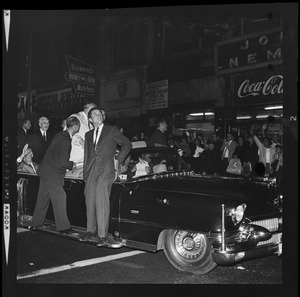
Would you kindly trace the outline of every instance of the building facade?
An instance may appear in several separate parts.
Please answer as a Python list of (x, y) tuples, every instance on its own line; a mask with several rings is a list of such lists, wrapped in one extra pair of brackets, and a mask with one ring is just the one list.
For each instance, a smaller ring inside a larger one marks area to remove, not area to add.
[[(83, 103), (90, 99), (107, 110), (108, 121), (123, 128), (125, 134), (129, 136), (145, 134), (150, 136), (157, 116), (165, 116), (169, 124), (169, 134), (180, 136), (187, 130), (209, 135), (217, 131), (224, 135), (227, 131), (243, 133), (254, 123), (260, 123), (271, 115), (270, 130), (278, 134), (282, 127), (283, 83), (281, 42), (283, 34), (282, 17), (252, 18), (239, 17), (205, 16), (192, 16), (122, 16), (87, 19), (82, 27), (77, 28), (79, 34), (65, 43), (56, 81), (50, 86), (40, 85), (38, 78), (32, 86), (30, 112), (48, 116), (58, 129), (61, 119), (76, 111), (80, 111)], [(66, 56), (78, 61), (73, 63), (81, 65), (81, 72), (70, 69)], [(20, 90), (19, 107), (25, 106), (26, 94)], [(83, 72), (87, 64), (94, 68), (94, 74)], [(88, 40), (88, 47), (83, 46), (87, 33), (94, 41)], [(72, 42), (81, 45), (71, 49)], [(93, 92), (88, 93), (88, 87), (92, 85)], [(81, 89), (77, 85), (84, 85)]]
[[(201, 134), (211, 134), (216, 131), (223, 134), (229, 131), (239, 134), (247, 131), (254, 122), (258, 124), (269, 117), (272, 121), (269, 126), (270, 132), (279, 133), (282, 129), (283, 91), (282, 48), (282, 18), (265, 20), (220, 17), (210, 18), (162, 17), (160, 18), (141, 18), (128, 21), (127, 19), (116, 19), (107, 30), (106, 38), (112, 42), (105, 42), (105, 59), (111, 60), (108, 73), (106, 68), (100, 80), (100, 104), (106, 107), (109, 117), (119, 123), (128, 134), (151, 133), (155, 118), (159, 116), (167, 117), (170, 127), (170, 134), (181, 135), (187, 130), (193, 130)], [(134, 118), (134, 128), (129, 127)], [(245, 44), (251, 48), (247, 51)], [(122, 44), (126, 44), (125, 50)], [(223, 67), (222, 71), (217, 67)]]

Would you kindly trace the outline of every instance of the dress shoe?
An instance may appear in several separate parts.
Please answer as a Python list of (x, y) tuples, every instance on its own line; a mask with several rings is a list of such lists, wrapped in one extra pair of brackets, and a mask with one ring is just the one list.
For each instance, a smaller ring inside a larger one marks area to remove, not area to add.
[(110, 248), (121, 248), (123, 245), (123, 240), (119, 238), (117, 238), (113, 236), (113, 237), (108, 236), (106, 243), (106, 246)]
[(80, 237), (79, 240), (80, 241), (84, 242), (97, 239), (98, 237), (97, 233), (87, 232), (84, 236)]
[(39, 226), (28, 226), (28, 229), (31, 230), (43, 229), (47, 229), (49, 226), (50, 225), (43, 224)]
[(108, 239), (106, 238), (101, 237), (98, 239), (97, 246), (97, 247), (101, 247), (106, 245), (107, 244), (106, 240)]
[(41, 225), (43, 226), (36, 227), (42, 229), (46, 229), (52, 225), (46, 224)]
[(58, 232), (63, 235), (67, 235), (78, 236), (79, 234), (79, 233), (75, 231), (71, 228), (63, 230), (61, 230)]

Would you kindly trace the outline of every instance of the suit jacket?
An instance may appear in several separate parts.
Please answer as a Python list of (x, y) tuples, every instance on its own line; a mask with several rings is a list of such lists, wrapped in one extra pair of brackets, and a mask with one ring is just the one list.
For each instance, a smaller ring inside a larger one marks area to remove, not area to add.
[(95, 166), (94, 170), (94, 174), (100, 174), (101, 177), (107, 179), (115, 177), (115, 173), (114, 160), (117, 145), (121, 146), (120, 147), (120, 151), (116, 158), (122, 164), (132, 147), (130, 140), (125, 136), (121, 133), (117, 127), (106, 124), (104, 124), (95, 150), (93, 142), (93, 136), (94, 130), (88, 131), (85, 135), (84, 157), (83, 172), (83, 179), (86, 180), (91, 172), (93, 165)]
[(251, 143), (247, 142), (246, 150), (245, 155), (245, 162), (249, 162), (253, 165), (257, 164), (259, 159), (258, 152), (258, 148), (255, 142), (254, 141)]
[[(30, 134), (26, 134), (23, 128), (21, 127), (18, 128), (17, 137), (17, 156), (20, 156), (22, 153), (24, 147), (27, 142), (28, 144), (29, 139), (29, 135)], [(28, 131), (26, 132), (28, 133)]]
[(242, 165), (244, 164), (245, 160), (246, 153), (247, 149), (247, 144), (245, 143), (242, 145), (237, 145), (233, 154), (233, 155), (237, 155), (237, 156), (240, 160)]
[(150, 138), (147, 143), (149, 147), (153, 147), (157, 146), (154, 144), (157, 144), (167, 146), (167, 142), (166, 135), (163, 133), (158, 129), (156, 129), (156, 130), (152, 136)]
[(21, 162), (21, 163), (17, 165), (17, 171), (23, 172), (34, 173), (36, 173), (39, 166), (38, 164), (34, 163), (32, 163), (32, 165), (35, 169), (35, 172), (34, 171), (30, 164), (27, 164), (23, 162)]
[[(232, 159), (233, 155), (234, 152), (237, 145), (236, 141), (232, 140), (229, 145), (227, 145), (228, 150), (229, 152), (228, 157), (228, 161)], [(224, 142), (221, 147), (221, 149), (224, 153), (224, 150), (227, 142), (228, 144), (228, 142), (227, 140), (225, 144)], [(222, 153), (222, 160), (224, 156), (223, 155)]]
[(32, 150), (33, 154), (33, 162), (40, 164), (42, 160), (45, 155), (47, 150), (50, 145), (53, 138), (52, 134), (51, 133), (47, 131), (47, 141), (44, 140), (41, 132), (40, 129), (34, 133), (30, 136), (28, 141), (29, 145), (29, 146)]
[(46, 154), (41, 163), (36, 173), (41, 177), (49, 181), (60, 185), (64, 185), (64, 179), (67, 169), (71, 170), (73, 166), (73, 162), (69, 160), (71, 148), (71, 138), (69, 132), (66, 130), (57, 133), (48, 149)]

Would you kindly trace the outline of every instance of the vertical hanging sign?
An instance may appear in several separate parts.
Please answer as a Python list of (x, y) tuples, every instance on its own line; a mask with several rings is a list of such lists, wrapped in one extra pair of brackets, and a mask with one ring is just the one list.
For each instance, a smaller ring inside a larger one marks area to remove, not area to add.
[(168, 106), (168, 80), (162, 80), (160, 81), (148, 83), (146, 85), (146, 109), (151, 110), (149, 109), (154, 109), (167, 108)]
[(95, 73), (95, 67), (89, 64), (74, 58), (67, 55), (66, 54), (66, 59), (68, 66), (69, 71), (65, 73), (65, 79), (68, 81), (73, 83), (74, 91), (74, 92), (78, 94), (94, 96), (95, 94), (95, 86), (96, 82)]

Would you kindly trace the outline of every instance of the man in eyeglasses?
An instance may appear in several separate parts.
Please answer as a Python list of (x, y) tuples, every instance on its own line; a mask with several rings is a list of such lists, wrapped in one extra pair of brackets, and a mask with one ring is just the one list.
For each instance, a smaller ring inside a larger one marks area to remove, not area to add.
[(39, 129), (29, 137), (28, 143), (30, 148), (32, 149), (33, 155), (33, 161), (38, 164), (40, 164), (43, 159), (45, 155), (47, 150), (51, 143), (53, 138), (53, 134), (49, 131), (50, 122), (48, 118), (44, 116), (43, 116), (39, 118)]

